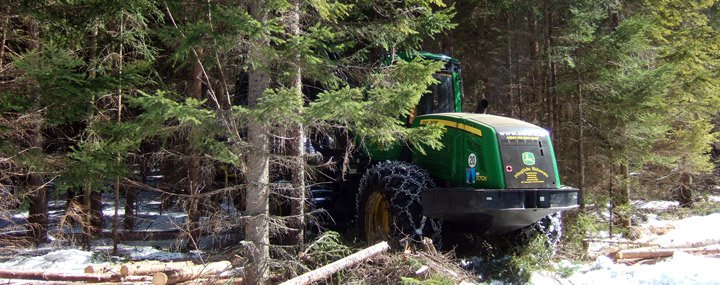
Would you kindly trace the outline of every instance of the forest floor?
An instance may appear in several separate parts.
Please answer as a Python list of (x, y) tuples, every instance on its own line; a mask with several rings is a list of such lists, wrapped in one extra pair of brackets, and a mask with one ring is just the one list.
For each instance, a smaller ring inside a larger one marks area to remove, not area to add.
[[(611, 252), (634, 247), (671, 248), (702, 247), (711, 251), (720, 249), (720, 213), (690, 213), (677, 215), (685, 209), (678, 208), (677, 202), (665, 201), (652, 201), (648, 202), (635, 202), (638, 211), (644, 212), (645, 220), (634, 228), (636, 239), (631, 241), (621, 238), (609, 238), (606, 232), (598, 239), (604, 242), (590, 242), (588, 256), (594, 256), (594, 261), (590, 262), (563, 260), (553, 262), (552, 267), (556, 270), (544, 270), (533, 273), (530, 283), (535, 284), (612, 284), (616, 285), (627, 284), (720, 284), (720, 255), (695, 255), (677, 250), (671, 257), (645, 259), (631, 265), (613, 261)], [(720, 204), (720, 196), (710, 196), (703, 206), (709, 209), (717, 209)]]
[[(611, 252), (641, 244), (651, 244), (663, 247), (681, 247), (690, 244), (705, 244), (720, 251), (720, 213), (684, 213), (675, 202), (664, 201), (636, 202), (635, 206), (643, 215), (644, 221), (635, 227), (636, 239), (631, 241), (620, 238), (610, 238), (605, 232), (596, 238), (603, 242), (590, 242), (587, 254), (591, 259), (575, 260), (556, 258), (544, 269), (531, 273), (530, 284), (720, 284), (720, 255), (695, 255), (679, 252), (670, 257), (646, 260), (633, 265), (619, 263), (609, 257)], [(0, 248), (0, 270), (39, 271), (65, 273), (81, 273), (89, 265), (94, 265), (142, 260), (176, 261), (181, 260), (204, 260), (212, 257), (209, 249), (218, 245), (236, 242), (216, 236), (204, 238), (201, 242), (201, 250), (180, 253), (178, 242), (171, 240), (150, 240), (126, 242), (119, 245), (119, 256), (112, 255), (112, 239), (100, 239), (93, 241), (89, 251), (79, 249), (79, 242), (63, 238), (59, 235), (53, 237), (50, 243), (31, 248), (13, 247)], [(182, 211), (161, 211), (159, 202), (147, 196), (138, 205), (138, 228), (142, 231), (157, 231), (180, 230), (186, 216)], [(464, 271), (442, 280), (449, 282), (503, 284), (508, 281), (488, 280), (474, 271)], [(420, 259), (420, 263), (409, 263), (404, 274), (417, 279), (425, 278), (417, 274), (429, 259)], [(64, 201), (54, 200), (50, 207), (54, 223), (59, 222), (59, 214), (64, 207)], [(459, 270), (470, 261), (466, 258), (451, 260), (446, 271)], [(112, 225), (113, 206), (111, 202), (105, 204), (106, 230)], [(13, 222), (20, 223), (28, 213), (17, 209), (12, 220), (0, 225), (4, 227)], [(720, 196), (710, 196), (705, 203), (713, 209), (720, 208)], [(381, 258), (407, 260), (410, 255), (406, 252), (389, 254)], [(226, 204), (223, 209), (229, 217), (237, 213)], [(25, 283), (10, 279), (0, 279), (0, 283), (8, 284)], [(70, 231), (79, 231), (78, 227)], [(375, 262), (376, 266), (384, 262)]]

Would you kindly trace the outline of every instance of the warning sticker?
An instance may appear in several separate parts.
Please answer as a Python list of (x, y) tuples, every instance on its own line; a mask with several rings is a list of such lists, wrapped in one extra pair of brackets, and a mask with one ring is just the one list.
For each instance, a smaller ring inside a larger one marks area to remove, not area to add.
[(473, 153), (471, 153), (468, 158), (468, 165), (472, 168), (474, 168), (476, 166), (477, 162), (477, 158), (475, 154)]

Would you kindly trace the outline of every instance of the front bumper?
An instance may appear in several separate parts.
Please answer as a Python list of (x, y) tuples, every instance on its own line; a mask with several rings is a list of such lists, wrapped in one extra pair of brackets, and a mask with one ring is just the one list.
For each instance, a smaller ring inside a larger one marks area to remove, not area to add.
[(423, 215), (449, 222), (465, 231), (493, 234), (503, 233), (526, 227), (535, 223), (549, 214), (578, 207), (579, 195), (579, 190), (574, 188), (560, 189), (479, 189), (457, 188), (435, 188), (422, 192)]

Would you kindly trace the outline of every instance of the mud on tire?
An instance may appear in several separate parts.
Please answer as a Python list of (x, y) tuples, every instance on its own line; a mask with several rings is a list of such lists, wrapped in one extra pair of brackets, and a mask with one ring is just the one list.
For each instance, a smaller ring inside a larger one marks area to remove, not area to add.
[(356, 206), (356, 226), (359, 230), (360, 236), (366, 238), (366, 207), (372, 193), (380, 193), (388, 205), (390, 230), (388, 240), (397, 246), (402, 239), (409, 238), (413, 241), (421, 241), (422, 237), (430, 237), (438, 247), (439, 245), (442, 224), (440, 220), (429, 218), (422, 215), (421, 192), (430, 187), (434, 187), (434, 184), (426, 171), (410, 163), (394, 161), (384, 161), (367, 170), (360, 182)]

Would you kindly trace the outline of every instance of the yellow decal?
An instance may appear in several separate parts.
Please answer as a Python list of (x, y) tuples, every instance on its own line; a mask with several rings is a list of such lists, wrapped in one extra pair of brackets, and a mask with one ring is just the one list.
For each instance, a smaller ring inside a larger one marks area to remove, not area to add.
[(466, 131), (476, 135), (482, 137), (482, 132), (480, 129), (461, 123), (440, 119), (421, 119), (419, 125), (427, 125), (432, 123), (437, 124), (444, 126)]
[(536, 136), (507, 136), (506, 138), (509, 140), (539, 140), (540, 138)]
[(488, 180), (487, 176), (481, 175), (478, 173), (476, 175), (476, 181), (480, 181), (485, 182)]
[(519, 183), (526, 184), (537, 184), (544, 183), (544, 180), (540, 180), (539, 174), (547, 178), (550, 176), (544, 171), (536, 167), (526, 167), (521, 170), (514, 175), (514, 178), (520, 178), (520, 176), (525, 175), (525, 179)]

